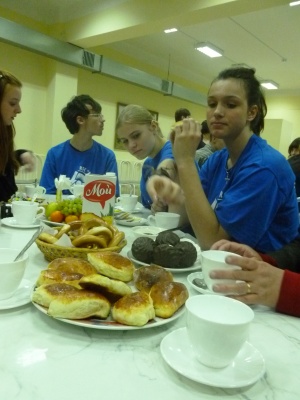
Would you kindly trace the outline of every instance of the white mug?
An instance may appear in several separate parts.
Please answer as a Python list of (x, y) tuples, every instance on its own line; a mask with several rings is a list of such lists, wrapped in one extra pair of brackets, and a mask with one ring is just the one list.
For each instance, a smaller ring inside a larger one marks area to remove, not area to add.
[(13, 216), (16, 221), (17, 224), (22, 225), (32, 225), (35, 221), (38, 215), (39, 218), (45, 215), (45, 208), (41, 206), (39, 206), (37, 202), (23, 201), (13, 201), (12, 204), (12, 210)]
[(149, 224), (155, 226), (166, 229), (173, 229), (179, 226), (180, 215), (175, 213), (163, 212), (158, 212), (154, 215), (149, 215), (148, 220)]
[(28, 254), (26, 253), (17, 261), (13, 261), (19, 253), (20, 249), (1, 248), (0, 251), (1, 255), (0, 264), (0, 300), (6, 299), (11, 297), (18, 288), (22, 280), (26, 267), (28, 259)]
[(84, 190), (84, 185), (82, 184), (76, 184), (78, 185), (73, 185), (70, 189), (71, 193), (76, 197), (83, 196)]
[(195, 357), (201, 363), (209, 367), (216, 368), (223, 368), (229, 365), (234, 359), (247, 340), (249, 335), (250, 324), (254, 317), (254, 313), (251, 308), (240, 301), (223, 296), (211, 295), (200, 295), (190, 297), (185, 304), (187, 312), (186, 323), (188, 336), (192, 346)]
[(224, 269), (228, 270), (228, 269), (232, 270), (241, 269), (240, 267), (232, 264), (227, 264), (225, 260), (227, 256), (231, 255), (236, 256), (240, 256), (236, 254), (226, 251), (214, 250), (201, 251), (201, 256), (202, 272), (204, 280), (209, 290), (213, 291), (213, 285), (217, 283), (227, 284), (228, 283), (232, 283), (232, 280), (224, 279), (212, 279), (209, 275), (212, 270), (220, 270)]
[(121, 194), (116, 200), (116, 202), (120, 204), (124, 211), (129, 212), (133, 211), (137, 205), (138, 197), (137, 195), (123, 194)]
[(32, 198), (36, 193), (37, 197), (43, 196), (46, 192), (46, 189), (44, 187), (40, 186), (30, 185), (26, 185), (25, 188), (25, 192), (27, 196), (31, 198)]

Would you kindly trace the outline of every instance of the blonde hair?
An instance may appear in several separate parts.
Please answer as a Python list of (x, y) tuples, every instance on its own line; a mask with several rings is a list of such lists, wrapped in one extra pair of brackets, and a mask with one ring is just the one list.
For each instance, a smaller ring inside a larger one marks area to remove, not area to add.
[(150, 111), (143, 107), (138, 105), (132, 104), (125, 106), (118, 116), (116, 124), (116, 131), (124, 124), (150, 125), (155, 126), (158, 136), (163, 137), (161, 130), (157, 121), (153, 117)]

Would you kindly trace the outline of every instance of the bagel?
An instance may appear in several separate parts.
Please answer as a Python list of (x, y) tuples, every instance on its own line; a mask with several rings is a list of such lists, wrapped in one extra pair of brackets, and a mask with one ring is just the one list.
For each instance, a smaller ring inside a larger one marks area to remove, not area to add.
[(102, 236), (98, 236), (90, 235), (86, 234), (75, 238), (72, 242), (73, 246), (77, 247), (90, 248), (103, 248), (107, 247), (107, 243), (104, 237)]
[(40, 240), (50, 244), (54, 244), (58, 239), (54, 236), (50, 234), (43, 232), (37, 237), (40, 239)]
[(65, 234), (66, 234), (71, 230), (71, 226), (68, 224), (64, 224), (62, 227), (55, 236), (58, 240), (60, 238)]
[(108, 244), (108, 247), (113, 247), (118, 246), (125, 237), (125, 233), (120, 231), (119, 232), (115, 234), (115, 235)]
[(86, 234), (90, 235), (94, 235), (96, 236), (101, 235), (105, 237), (107, 237), (107, 242), (108, 242), (112, 239), (113, 235), (111, 231), (107, 228), (103, 226), (96, 226), (98, 227), (94, 227), (88, 230)]

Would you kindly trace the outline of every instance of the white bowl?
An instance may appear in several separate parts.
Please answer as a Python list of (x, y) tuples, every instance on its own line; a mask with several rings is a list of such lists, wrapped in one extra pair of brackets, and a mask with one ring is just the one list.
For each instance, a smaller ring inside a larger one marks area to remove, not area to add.
[(6, 248), (1, 248), (0, 251), (1, 256), (0, 263), (0, 300), (6, 299), (11, 297), (18, 288), (22, 280), (25, 270), (28, 258), (28, 255), (25, 253), (21, 258), (21, 259), (15, 262), (13, 261), (20, 251), (21, 250)]
[(136, 226), (135, 228), (134, 226), (131, 230), (136, 238), (141, 237), (147, 237), (151, 238), (155, 240), (157, 236), (160, 232), (164, 231), (165, 229), (157, 227), (151, 226)]

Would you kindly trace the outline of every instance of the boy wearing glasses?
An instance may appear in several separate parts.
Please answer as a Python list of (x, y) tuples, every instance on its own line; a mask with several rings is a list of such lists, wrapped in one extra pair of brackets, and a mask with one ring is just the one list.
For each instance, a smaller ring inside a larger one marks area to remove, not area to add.
[[(62, 119), (72, 136), (72, 138), (53, 147), (48, 151), (43, 169), (40, 184), (46, 188), (47, 194), (55, 194), (57, 190), (53, 181), (61, 175), (65, 175), (71, 179), (72, 184), (84, 184), (85, 175), (90, 174), (104, 174), (108, 172), (114, 172), (118, 178), (117, 162), (115, 155), (112, 150), (93, 140), (93, 136), (102, 136), (105, 121), (102, 112), (101, 105), (88, 95), (77, 95), (61, 111)], [(116, 195), (119, 196), (118, 183), (117, 179)], [(65, 194), (71, 194), (67, 190)]]

